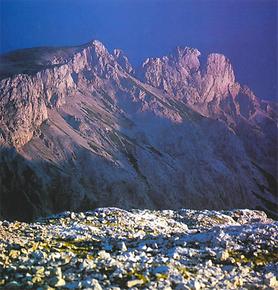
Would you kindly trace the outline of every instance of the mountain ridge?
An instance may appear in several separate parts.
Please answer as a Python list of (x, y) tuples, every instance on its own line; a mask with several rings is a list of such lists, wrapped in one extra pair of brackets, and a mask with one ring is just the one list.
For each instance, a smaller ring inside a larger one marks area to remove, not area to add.
[[(275, 147), (277, 143), (277, 104), (257, 98), (251, 90), (237, 83), (229, 60), (222, 54), (209, 54), (205, 70), (199, 63), (200, 51), (188, 48), (176, 48), (176, 55), (147, 59), (139, 70), (132, 67), (127, 58), (119, 49), (111, 53), (98, 41), (92, 41), (86, 45), (66, 48), (64, 52), (39, 54), (42, 63), (39, 70), (31, 63), (29, 71), (20, 54), (14, 58), (25, 68), (25, 73), (16, 73), (0, 80), (1, 137), (0, 146), (17, 147), (17, 154), (30, 161), (20, 161), (14, 173), (15, 178), (26, 165), (38, 181), (34, 189), (42, 205), (46, 201), (47, 206), (31, 211), (30, 218), (66, 209), (114, 205), (128, 208), (132, 206), (156, 208), (181, 205), (196, 208), (247, 207), (264, 209), (274, 215), (277, 199), (275, 186), (270, 187), (266, 174), (275, 179), (277, 157)], [(7, 170), (1, 169), (0, 184), (2, 188), (0, 214), (7, 217), (15, 214), (4, 209), (11, 193), (21, 199), (20, 187), (28, 185), (26, 203), (30, 199), (32, 187), (27, 178), (22, 180), (23, 185), (7, 184)], [(1, 152), (1, 163), (8, 167), (18, 157), (4, 158)], [(18, 65), (14, 63), (6, 70), (11, 71)], [(56, 208), (56, 198), (62, 204)], [(68, 179), (62, 171), (69, 172)], [(36, 202), (29, 201), (36, 209)], [(235, 193), (236, 201), (232, 198)]]

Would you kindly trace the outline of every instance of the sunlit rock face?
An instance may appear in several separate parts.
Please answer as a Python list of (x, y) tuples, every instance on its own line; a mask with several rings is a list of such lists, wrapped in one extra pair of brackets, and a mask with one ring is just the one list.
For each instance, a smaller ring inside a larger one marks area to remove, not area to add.
[[(201, 68), (199, 60), (200, 53), (197, 49), (183, 48), (177, 48), (170, 56), (166, 56), (161, 58), (149, 59), (144, 63), (138, 74), (142, 81), (162, 90), (172, 98), (177, 99), (202, 115), (211, 118), (223, 121), (230, 129), (234, 130), (236, 135), (240, 138), (251, 157), (253, 159), (262, 164), (273, 174), (275, 173), (276, 154), (274, 150), (277, 137), (277, 104), (272, 102), (262, 100), (256, 97), (250, 88), (237, 82), (235, 76), (231, 63), (224, 55), (215, 53), (209, 54), (205, 66)], [(262, 145), (265, 148), (256, 149)], [(261, 150), (264, 152), (262, 157)]]
[[(146, 59), (140, 68), (134, 69), (122, 51), (117, 48), (112, 54), (98, 41), (93, 41), (88, 44), (76, 47), (26, 49), (1, 56), (0, 83), (0, 143), (2, 147), (0, 158), (0, 214), (5, 217), (26, 219), (67, 209), (79, 210), (103, 206), (118, 206), (124, 208), (178, 208), (182, 207), (218, 209), (240, 207), (261, 208), (274, 216), (276, 205), (276, 162), (277, 104), (258, 99), (249, 88), (237, 82), (231, 63), (223, 54), (209, 54), (204, 66), (200, 60), (200, 52), (196, 49), (179, 47), (168, 56)], [(21, 203), (25, 205), (23, 211), (17, 210)]]

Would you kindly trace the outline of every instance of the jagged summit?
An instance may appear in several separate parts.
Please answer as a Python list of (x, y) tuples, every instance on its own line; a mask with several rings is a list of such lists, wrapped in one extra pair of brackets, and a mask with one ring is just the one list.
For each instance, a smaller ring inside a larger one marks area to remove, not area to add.
[[(147, 59), (140, 68), (134, 69), (120, 49), (109, 52), (100, 41), (93, 41), (84, 45), (60, 48), (37, 48), (18, 51), (1, 56), (0, 107), (0, 146), (7, 148), (0, 153), (0, 215), (12, 218), (30, 219), (35, 216), (68, 209), (76, 210), (101, 206), (164, 208), (190, 207), (219, 209), (237, 207), (260, 208), (275, 216), (276, 200), (276, 163), (277, 109), (276, 104), (259, 99), (249, 88), (237, 82), (231, 63), (223, 54), (210, 54), (203, 68), (200, 64), (200, 53), (197, 49), (179, 47), (168, 56)], [(16, 146), (16, 152), (8, 150)]]
[(92, 40), (85, 44), (84, 46), (92, 46), (97, 47), (101, 49), (106, 49), (101, 41), (97, 40), (93, 39), (95, 40)]

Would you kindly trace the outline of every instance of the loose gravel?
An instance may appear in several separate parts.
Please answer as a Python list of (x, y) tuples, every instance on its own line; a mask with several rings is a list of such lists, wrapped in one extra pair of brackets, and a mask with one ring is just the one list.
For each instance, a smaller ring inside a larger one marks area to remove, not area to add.
[(278, 244), (277, 231), (278, 223), (268, 218), (263, 212), (251, 210), (209, 211), (202, 211), (183, 209), (175, 211), (171, 210), (123, 210), (116, 208), (101, 208), (93, 211), (77, 213), (67, 212), (40, 219), (33, 223), (0, 221), (0, 289), (93, 289), (97, 290), (106, 289), (114, 290), (125, 289), (177, 289), (278, 289), (277, 277), (278, 269)]

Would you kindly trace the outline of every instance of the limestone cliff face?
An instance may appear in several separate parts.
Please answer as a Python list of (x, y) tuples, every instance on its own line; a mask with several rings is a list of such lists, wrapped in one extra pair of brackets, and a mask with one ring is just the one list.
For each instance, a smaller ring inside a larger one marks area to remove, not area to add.
[(183, 94), (185, 93), (189, 83), (194, 79), (200, 79), (200, 75), (199, 71), (200, 65), (198, 57), (200, 53), (197, 49), (185, 48), (180, 48), (178, 47), (174, 53), (169, 56), (165, 56), (161, 58), (148, 58), (143, 64), (139, 74), (142, 80), (153, 86), (164, 90), (168, 93), (175, 96), (180, 98), (184, 98)]
[(0, 86), (0, 92), (1, 96), (0, 105), (1, 114), (0, 125), (0, 145), (6, 144), (16, 146), (21, 146), (28, 142), (33, 137), (33, 133), (39, 128), (43, 121), (47, 119), (47, 110), (43, 90), (42, 82), (27, 75), (21, 75), (21, 74), (10, 78), (2, 80)]
[[(209, 55), (205, 67), (200, 66), (199, 58), (201, 54), (198, 50), (187, 48), (177, 48), (172, 55), (159, 58), (147, 59), (143, 64), (139, 74), (142, 80), (153, 86), (164, 90), (169, 94), (193, 107), (197, 110), (206, 115), (216, 114), (215, 110), (211, 110), (209, 107), (215, 103), (219, 106), (220, 102), (231, 95), (235, 98), (238, 94), (240, 90), (240, 85), (235, 80), (235, 76), (231, 65), (228, 59), (223, 55), (214, 53)], [(214, 105), (214, 109), (218, 109)]]
[[(200, 63), (200, 52), (196, 49), (179, 47), (169, 56), (147, 59), (139, 70), (135, 70), (121, 50), (115, 50), (111, 53), (97, 40), (81, 46), (62, 48), (40, 48), (14, 52), (0, 57), (2, 65), (0, 71), (0, 146), (0, 215), (13, 218), (31, 219), (35, 216), (68, 209), (76, 210), (101, 206), (164, 208), (190, 207), (195, 208), (225, 208), (240, 207), (263, 208), (273, 215), (275, 207), (275, 152), (277, 128), (276, 104), (258, 99), (250, 89), (237, 83), (230, 61), (222, 54), (210, 54), (204, 67)], [(14, 199), (24, 204), (25, 212), (12, 209)]]
[(2, 79), (0, 83), (0, 90), (1, 98), (0, 102), (1, 116), (0, 122), (1, 126), (0, 144), (6, 144), (17, 147), (20, 147), (30, 141), (36, 131), (47, 118), (47, 108), (58, 108), (66, 103), (66, 96), (78, 92), (78, 76), (90, 80), (97, 76), (105, 79), (113, 77), (117, 78), (117, 69), (119, 66), (103, 45), (99, 41), (94, 41), (85, 47), (78, 50), (73, 50), (72, 53), (62, 57), (50, 59), (45, 69), (39, 71), (31, 75), (22, 73), (13, 75), (9, 78)]
[[(204, 116), (220, 120), (224, 122), (239, 135), (248, 152), (251, 154), (252, 158), (262, 164), (273, 173), (276, 172), (274, 159), (269, 156), (277, 156), (273, 150), (276, 145), (277, 125), (277, 111), (274, 103), (261, 100), (255, 96), (251, 89), (244, 85), (240, 85), (236, 80), (234, 71), (230, 62), (224, 55), (215, 53), (208, 55), (205, 67), (201, 67), (199, 60), (200, 52), (195, 49), (183, 48), (185, 49), (177, 48), (175, 52), (169, 56), (153, 59), (147, 59), (143, 64), (138, 74), (142, 81), (162, 90), (168, 94)], [(262, 154), (258, 151), (268, 152), (268, 154)], [(256, 149), (262, 145), (263, 149)]]

